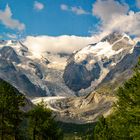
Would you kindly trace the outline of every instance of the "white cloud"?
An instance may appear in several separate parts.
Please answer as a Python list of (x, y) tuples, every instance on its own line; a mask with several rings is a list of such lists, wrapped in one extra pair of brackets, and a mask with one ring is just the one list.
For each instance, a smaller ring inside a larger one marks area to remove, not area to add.
[(140, 0), (136, 0), (136, 4), (139, 9), (140, 7)]
[(60, 5), (61, 10), (67, 11), (69, 9), (67, 5), (63, 4)]
[(31, 52), (35, 52), (35, 54), (40, 54), (44, 52), (50, 52), (55, 54), (60, 53), (66, 53), (71, 54), (73, 51), (78, 50), (84, 47), (89, 44), (93, 43), (97, 40), (96, 37), (84, 37), (72, 36), (65, 35), (56, 37), (48, 36), (36, 36), (38, 37), (28, 36), (25, 40), (25, 42), (24, 42), (26, 46), (28, 46)]
[(100, 23), (100, 27), (99, 25), (100, 31), (101, 33), (106, 35), (107, 34), (114, 31), (126, 32), (132, 35), (136, 35), (139, 36), (140, 34), (140, 12), (137, 12), (129, 11), (129, 6), (125, 3), (121, 3), (117, 1), (113, 0), (98, 0), (97, 2), (93, 4), (93, 10), (92, 10), (94, 15), (100, 18), (101, 22)]
[(122, 15), (127, 14), (127, 13), (129, 9), (128, 5), (124, 3), (124, 4), (119, 3), (118, 1), (112, 0), (96, 0), (98, 1), (94, 4), (93, 5), (93, 10), (92, 8), (93, 15), (94, 15), (98, 17), (102, 20), (102, 22), (106, 23), (113, 18), (112, 17), (112, 16), (117, 15)]
[(112, 31), (116, 31), (117, 29), (117, 31), (126, 32), (132, 35), (138, 35), (139, 37), (140, 33), (140, 12), (133, 13), (135, 12), (131, 11), (126, 15), (120, 15), (116, 18), (117, 17), (112, 18), (112, 19), (109, 23), (108, 25), (103, 26), (104, 30)]
[(20, 30), (20, 31), (25, 29), (25, 25), (17, 20), (12, 18), (12, 13), (10, 7), (7, 5), (4, 11), (0, 10), (0, 22), (7, 27), (11, 29), (15, 29)]
[(39, 11), (44, 9), (44, 4), (37, 1), (35, 1), (34, 4), (34, 9)]
[(61, 10), (65, 11), (69, 11), (74, 13), (78, 15), (89, 14), (91, 14), (85, 10), (81, 7), (79, 6), (80, 7), (73, 6), (71, 7), (67, 5), (63, 4), (60, 5)]

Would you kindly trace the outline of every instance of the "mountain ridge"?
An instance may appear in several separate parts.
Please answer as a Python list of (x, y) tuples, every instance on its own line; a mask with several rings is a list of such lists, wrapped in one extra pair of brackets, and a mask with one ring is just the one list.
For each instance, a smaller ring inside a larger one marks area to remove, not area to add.
[(14, 41), (0, 41), (0, 77), (14, 86), (35, 104), (44, 100), (47, 106), (53, 110), (56, 115), (58, 120), (68, 122), (80, 123), (93, 122), (97, 121), (98, 117), (101, 115), (108, 115), (111, 111), (112, 105), (116, 100), (115, 96), (115, 92), (119, 85), (123, 84), (123, 82), (131, 77), (133, 73), (133, 68), (137, 62), (137, 60), (140, 55), (140, 43), (131, 38), (127, 35), (123, 33), (122, 34), (114, 32), (104, 38), (100, 41), (96, 43), (85, 46), (83, 49), (75, 51), (71, 54), (63, 54), (65, 53), (54, 54), (50, 52), (44, 52), (40, 55), (35, 56), (36, 53), (30, 51), (30, 46), (25, 46), (24, 42)]

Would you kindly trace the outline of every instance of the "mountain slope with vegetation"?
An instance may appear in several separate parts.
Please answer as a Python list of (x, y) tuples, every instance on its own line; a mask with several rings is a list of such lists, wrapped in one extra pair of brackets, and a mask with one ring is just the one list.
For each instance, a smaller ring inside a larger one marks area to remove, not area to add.
[(117, 92), (117, 96), (118, 100), (115, 105), (114, 108), (114, 113), (113, 113), (108, 117), (106, 119), (103, 117), (101, 117), (96, 127), (94, 132), (95, 140), (118, 140), (139, 140), (140, 138), (140, 59), (136, 67), (135, 68), (135, 73), (133, 77), (124, 84), (124, 86), (120, 87)]

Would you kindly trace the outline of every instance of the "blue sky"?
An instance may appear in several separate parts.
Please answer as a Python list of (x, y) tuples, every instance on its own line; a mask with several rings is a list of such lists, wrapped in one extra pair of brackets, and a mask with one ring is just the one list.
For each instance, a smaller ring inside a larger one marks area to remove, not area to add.
[[(12, 14), (10, 19), (18, 20), (18, 23), (14, 23), (11, 21), (15, 26), (14, 27), (7, 25), (1, 20), (5, 20), (6, 23), (8, 19), (6, 19), (0, 18), (0, 33), (1, 35), (14, 34), (21, 34), (25, 36), (30, 35), (46, 35), (51, 36), (68, 35), (85, 36), (89, 36), (91, 35), (91, 31), (95, 32), (97, 31), (100, 24), (105, 22), (103, 20), (98, 13), (94, 15), (93, 10), (93, 5), (98, 2), (94, 0), (0, 0), (0, 12), (5, 10), (7, 4), (9, 9)], [(117, 3), (124, 5), (124, 4), (128, 5), (129, 9), (127, 12), (133, 10), (131, 11), (137, 12), (139, 11), (139, 7), (138, 2), (137, 4), (135, 0), (116, 0)], [(18, 28), (17, 29), (15, 24), (20, 27)], [(114, 1), (112, 0), (106, 0), (109, 1)], [(21, 26), (21, 25), (21, 24), (25, 26)]]

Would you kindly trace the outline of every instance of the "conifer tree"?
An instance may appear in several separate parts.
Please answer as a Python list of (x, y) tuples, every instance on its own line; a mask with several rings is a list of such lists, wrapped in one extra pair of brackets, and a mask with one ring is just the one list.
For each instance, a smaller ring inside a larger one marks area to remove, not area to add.
[(6, 82), (0, 79), (0, 134), (1, 140), (9, 139), (14, 138), (15, 140), (19, 140), (20, 134), (20, 130), (19, 126), (23, 118), (23, 113), (20, 108), (24, 106), (24, 99), (25, 99), (23, 95), (18, 92), (15, 88)]
[(62, 139), (62, 132), (57, 126), (56, 122), (54, 120), (54, 116), (53, 118), (52, 113), (50, 109), (47, 109), (43, 102), (39, 104), (33, 109), (29, 112), (29, 128), (31, 132), (32, 138), (32, 140), (57, 140)]

